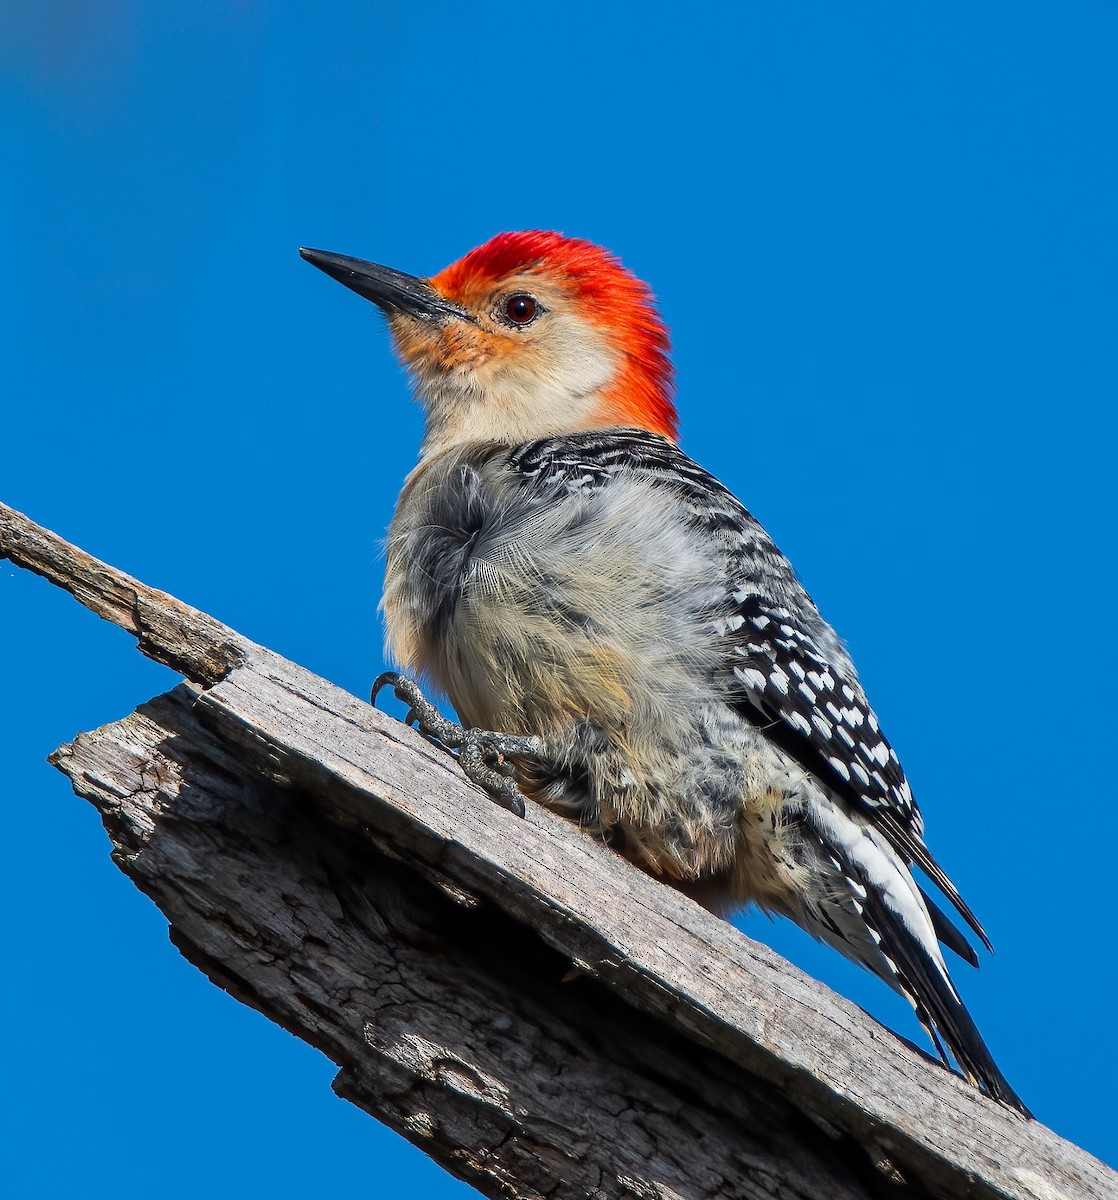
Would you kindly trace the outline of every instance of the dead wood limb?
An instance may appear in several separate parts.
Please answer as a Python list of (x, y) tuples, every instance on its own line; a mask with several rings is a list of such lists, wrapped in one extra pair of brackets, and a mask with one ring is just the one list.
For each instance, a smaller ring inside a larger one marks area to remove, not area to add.
[(177, 671), (196, 683), (209, 684), (222, 678), (253, 644), (206, 614), (104, 563), (0, 502), (0, 556), (42, 577), (71, 594), (91, 611), (134, 635), (144, 655)]
[[(979, 1094), (795, 968), (537, 807), (522, 821), (495, 807), (420, 737), (347, 694), (180, 603), (98, 563), (9, 510), (0, 509), (0, 552), (64, 586), (95, 611), (137, 634), (144, 652), (189, 674), (204, 690), (176, 693), (58, 753), (57, 763), (105, 814), (117, 860), (162, 907), (184, 952), (234, 993), (328, 1052), (343, 1068), (339, 1090), (417, 1141), (435, 1157), (491, 1195), (712, 1196), (809, 1195), (1064, 1198), (1118, 1196), (1115, 1176), (1089, 1155)], [(271, 808), (300, 829), (298, 852), (268, 820)], [(391, 992), (391, 966), (406, 961), (414, 983)], [(642, 1097), (612, 1114), (592, 1100), (602, 1096)], [(585, 977), (564, 988), (554, 980), (573, 961)], [(872, 1165), (885, 1159), (906, 1182), (900, 1185)], [(556, 1118), (545, 1094), (583, 1120)], [(425, 929), (424, 962), (408, 930)]]
[(868, 1197), (876, 1194), (873, 1163), (847, 1141), (826, 1134), (762, 1084), (629, 1006), (589, 978), (563, 983), (569, 961), (492, 904), (461, 904), (372, 846), (362, 834), (325, 819), (308, 794), (245, 775), (236, 753), (201, 725), (187, 684), (113, 725), (80, 737), (54, 759), (100, 811), (113, 838), (115, 862), (171, 917), (175, 945), (218, 984), (318, 1048), (343, 1068), (334, 1086), (343, 1095), (409, 1137), (448, 1168), (494, 1195), (770, 1197), (778, 1187), (788, 1197)]

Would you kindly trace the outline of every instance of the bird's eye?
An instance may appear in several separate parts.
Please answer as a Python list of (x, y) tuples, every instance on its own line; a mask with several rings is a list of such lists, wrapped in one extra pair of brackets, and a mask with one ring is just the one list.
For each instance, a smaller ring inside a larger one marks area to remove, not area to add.
[(534, 320), (540, 311), (540, 306), (534, 297), (525, 293), (518, 293), (508, 297), (504, 303), (504, 315), (514, 324), (523, 326)]

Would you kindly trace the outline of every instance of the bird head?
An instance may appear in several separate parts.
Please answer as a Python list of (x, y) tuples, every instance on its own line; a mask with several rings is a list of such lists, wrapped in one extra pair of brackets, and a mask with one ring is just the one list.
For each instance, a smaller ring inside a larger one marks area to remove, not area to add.
[(400, 358), (411, 377), (427, 418), (426, 453), (465, 441), (496, 440), (514, 443), (552, 434), (618, 426), (635, 426), (675, 439), (677, 427), (669, 336), (648, 288), (606, 250), (590, 242), (543, 231), (501, 233), (431, 278), (419, 278), (362, 260), (305, 248), (301, 256), (384, 310)]

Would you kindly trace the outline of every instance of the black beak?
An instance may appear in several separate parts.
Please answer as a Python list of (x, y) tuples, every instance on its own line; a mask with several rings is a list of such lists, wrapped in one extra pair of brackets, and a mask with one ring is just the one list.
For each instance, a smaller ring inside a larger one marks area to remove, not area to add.
[(393, 269), (363, 260), (314, 249), (300, 248), (300, 256), (363, 297), (373, 302), (389, 315), (403, 313), (428, 322), (442, 322), (454, 318), (473, 322), (474, 318), (465, 310), (440, 296), (425, 279), (408, 275)]

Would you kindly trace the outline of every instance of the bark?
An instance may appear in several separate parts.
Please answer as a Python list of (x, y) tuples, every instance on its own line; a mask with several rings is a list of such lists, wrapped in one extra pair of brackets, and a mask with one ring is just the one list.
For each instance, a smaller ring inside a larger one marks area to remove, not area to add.
[(194, 681), (56, 752), (53, 760), (103, 813), (117, 863), (166, 913), (176, 945), (215, 982), (328, 1054), (341, 1067), (336, 1090), (410, 1138), (450, 1170), (492, 1196), (713, 1197), (1013, 1197), (1050, 1200), (1118, 1196), (1118, 1179), (1091, 1156), (979, 1093), (794, 967), (535, 805), (521, 821), (461, 779), (453, 762), (403, 725), (198, 612), (117, 572), (0, 505), (0, 553), (64, 586), (95, 611), (135, 633), (143, 651)]

